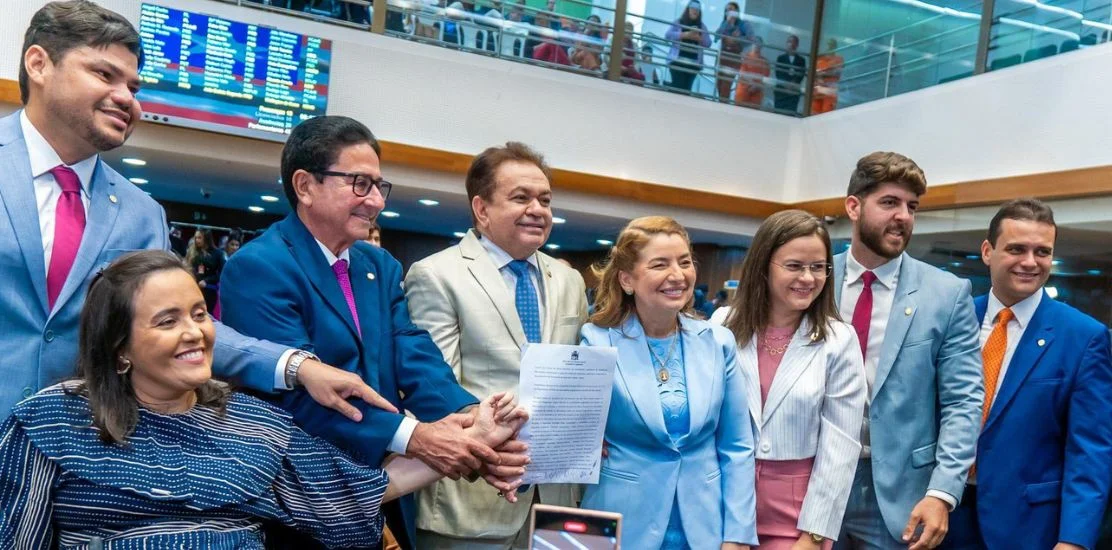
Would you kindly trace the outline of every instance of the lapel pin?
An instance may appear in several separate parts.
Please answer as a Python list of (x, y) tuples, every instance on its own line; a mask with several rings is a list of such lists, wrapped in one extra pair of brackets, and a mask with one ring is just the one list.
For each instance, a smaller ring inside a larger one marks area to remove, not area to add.
[(1046, 342), (1045, 339), (1040, 339), (1037, 341), (1037, 345), (1040, 347), (1044, 346)]
[(905, 316), (910, 316), (912, 313), (912, 308), (910, 307), (908, 307), (904, 310)]
[(375, 279), (375, 275), (372, 273), (367, 273), (367, 279), (369, 280), (373, 280)]
[(119, 202), (118, 201), (117, 197), (114, 195), (109, 195), (109, 198), (110, 202), (115, 203)]

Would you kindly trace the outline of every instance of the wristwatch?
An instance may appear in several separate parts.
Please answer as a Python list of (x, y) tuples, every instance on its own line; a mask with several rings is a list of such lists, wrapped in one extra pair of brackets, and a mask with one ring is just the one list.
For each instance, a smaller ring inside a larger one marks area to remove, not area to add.
[(808, 533), (810, 538), (813, 543), (821, 545), (826, 540), (823, 536), (813, 533)]
[(292, 354), (286, 365), (284, 377), (287, 387), (294, 388), (299, 385), (297, 376), (300, 366), (305, 360), (310, 359), (320, 361), (316, 355), (304, 350), (298, 350)]

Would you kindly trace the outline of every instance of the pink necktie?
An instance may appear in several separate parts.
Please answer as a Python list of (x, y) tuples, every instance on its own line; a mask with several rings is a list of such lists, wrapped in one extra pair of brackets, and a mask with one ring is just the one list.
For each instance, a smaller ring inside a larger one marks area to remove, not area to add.
[(872, 285), (877, 279), (876, 275), (871, 271), (867, 271), (862, 274), (863, 288), (853, 313), (852, 322), (858, 337), (863, 359), (865, 357), (867, 348), (870, 328), (873, 305), (873, 296)]
[(352, 316), (357, 332), (361, 339), (361, 331), (359, 319), (356, 308), (352, 289), (348, 272), (348, 261), (340, 258), (332, 266), (333, 271), (339, 284)]
[(49, 308), (53, 309), (56, 300), (62, 289), (74, 262), (81, 242), (86, 223), (86, 218), (81, 196), (81, 186), (77, 174), (67, 166), (59, 165), (49, 171), (63, 191), (56, 205), (53, 243), (47, 277), (47, 291)]

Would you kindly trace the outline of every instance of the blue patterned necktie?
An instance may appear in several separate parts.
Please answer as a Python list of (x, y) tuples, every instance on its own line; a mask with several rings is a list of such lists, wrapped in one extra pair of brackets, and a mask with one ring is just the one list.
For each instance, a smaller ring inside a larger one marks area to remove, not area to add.
[(508, 265), (516, 276), (515, 301), (517, 312), (522, 323), (522, 327), (528, 342), (533, 343), (541, 343), (541, 327), (539, 315), (539, 306), (536, 290), (530, 275), (530, 266), (527, 260), (513, 260)]

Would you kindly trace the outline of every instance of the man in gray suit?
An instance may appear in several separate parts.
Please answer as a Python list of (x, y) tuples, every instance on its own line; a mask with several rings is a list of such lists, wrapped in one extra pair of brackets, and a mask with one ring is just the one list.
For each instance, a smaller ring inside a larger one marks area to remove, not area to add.
[[(0, 120), (0, 210), (6, 214), (0, 224), (0, 345), (5, 351), (0, 388), (0, 418), (6, 417), (14, 403), (74, 373), (79, 319), (89, 280), (103, 267), (124, 253), (144, 249), (170, 249), (165, 213), (156, 202), (99, 159), (99, 153), (122, 146), (142, 116), (138, 102), (140, 41), (137, 31), (124, 17), (86, 0), (48, 3), (34, 15), (25, 37), (19, 80), (24, 109)], [(271, 392), (302, 383), (317, 400), (357, 420), (361, 415), (345, 399), (358, 396), (379, 407), (393, 408), (352, 373), (336, 370), (302, 352), (242, 336), (218, 324), (214, 368), (217, 374), (257, 390)]]
[(983, 396), (978, 324), (970, 292), (971, 284), (904, 254), (911, 236), (920, 196), (926, 192), (926, 179), (921, 169), (910, 159), (897, 153), (875, 152), (860, 159), (850, 181), (845, 211), (854, 225), (850, 250), (835, 257), (835, 288), (842, 317), (854, 325), (863, 353), (869, 390), (862, 433), (862, 454), (836, 549), (929, 549), (939, 545), (947, 533), (949, 512), (958, 504), (975, 454)]
[[(577, 271), (540, 252), (552, 228), (550, 172), (542, 157), (522, 143), (510, 142), (506, 146), (489, 148), (475, 158), (467, 174), (466, 186), (475, 227), (458, 244), (412, 265), (404, 283), (414, 323), (429, 331), (463, 387), (474, 394), (511, 390), (518, 386), (521, 348), (528, 343), (577, 344), (587, 309), (583, 278)], [(419, 496), (417, 547), (423, 550), (467, 549), (472, 550), (498, 550), (527, 546), (527, 516), (534, 497), (547, 504), (575, 506), (577, 498), (575, 485), (543, 485), (525, 490), (514, 504), (506, 501), (487, 485), (445, 480), (422, 491)]]

